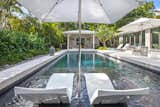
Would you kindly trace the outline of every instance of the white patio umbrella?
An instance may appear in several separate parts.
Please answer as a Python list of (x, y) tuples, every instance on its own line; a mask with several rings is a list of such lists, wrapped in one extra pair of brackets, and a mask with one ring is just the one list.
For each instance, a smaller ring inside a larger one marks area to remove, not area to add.
[(81, 23), (85, 22), (98, 23), (103, 23), (110, 24), (115, 22), (119, 19), (121, 18), (135, 8), (141, 3), (145, 1), (143, 0), (19, 0), (20, 5), (21, 4), (27, 9), (35, 16), (41, 20), (45, 22), (78, 22), (79, 26), (79, 37), (80, 41), (79, 46), (79, 59), (78, 63), (79, 73), (79, 89), (80, 87), (80, 77), (81, 69), (80, 71), (81, 57)]
[(138, 19), (120, 28), (119, 31), (123, 31), (118, 34), (124, 34), (138, 32), (148, 29), (155, 28), (160, 26), (160, 19), (146, 18), (142, 18)]
[[(121, 31), (123, 31), (119, 33), (119, 35), (128, 34), (128, 33), (141, 32), (140, 37), (140, 41), (142, 41), (142, 32), (147, 29), (155, 28), (160, 26), (160, 19), (146, 18), (140, 18), (130, 23), (129, 24), (124, 26), (119, 29)], [(142, 42), (140, 42), (139, 44), (141, 47), (142, 43)]]

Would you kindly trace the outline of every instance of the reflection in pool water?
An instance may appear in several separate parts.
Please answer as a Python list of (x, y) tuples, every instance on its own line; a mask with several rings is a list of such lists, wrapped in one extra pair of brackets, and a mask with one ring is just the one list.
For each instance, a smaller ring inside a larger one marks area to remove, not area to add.
[[(130, 107), (140, 107), (138, 106), (145, 107), (159, 107), (160, 103), (160, 91), (159, 93), (160, 87), (160, 76), (145, 69), (126, 63), (120, 61), (112, 60), (105, 58), (94, 53), (83, 53), (82, 56), (81, 68), (83, 73), (90, 72), (102, 72), (107, 74), (111, 79), (116, 89), (127, 89), (139, 87), (150, 87), (151, 91), (150, 95), (146, 96), (143, 96), (139, 98), (136, 98), (128, 103)], [(59, 73), (63, 72), (68, 73), (72, 72), (76, 73), (77, 71), (78, 59), (78, 55), (75, 53), (69, 53), (64, 56), (55, 63), (55, 61), (46, 66), (33, 76), (31, 77), (27, 80), (20, 84), (20, 86), (27, 87), (37, 87), (44, 88), (50, 76), (54, 73)], [(13, 89), (8, 92), (2, 96), (0, 96), (0, 107), (31, 107), (33, 106), (31, 102), (26, 101), (22, 98), (18, 98), (14, 97), (13, 90)]]

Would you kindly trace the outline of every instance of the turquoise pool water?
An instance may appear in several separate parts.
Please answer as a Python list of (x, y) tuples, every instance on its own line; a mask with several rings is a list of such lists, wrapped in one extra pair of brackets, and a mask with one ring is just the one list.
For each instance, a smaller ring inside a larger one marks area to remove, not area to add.
[[(159, 107), (160, 105), (160, 75), (154, 73), (150, 71), (143, 68), (139, 67), (117, 60), (113, 60), (109, 58), (103, 57), (94, 53), (82, 53), (81, 71), (84, 73), (101, 72), (105, 73), (109, 76), (113, 83), (116, 89), (128, 89), (140, 87), (150, 87), (151, 93), (147, 96), (143, 96), (139, 98), (137, 98), (133, 100), (129, 103), (129, 107)], [(61, 72), (70, 73), (72, 72), (77, 73), (78, 71), (77, 67), (78, 65), (78, 54), (76, 53), (68, 53), (56, 61), (53, 62), (49, 64), (27, 80), (23, 82), (20, 86), (27, 87), (29, 87), (44, 88), (50, 76), (54, 73), (63, 73)], [(3, 96), (0, 96), (0, 107), (32, 107), (32, 103), (26, 101), (22, 98), (18, 98), (14, 97), (13, 90), (11, 90)]]
[[(92, 68), (99, 67), (97, 68), (105, 67), (114, 66), (114, 63), (111, 61), (109, 62), (104, 59), (106, 58), (101, 57), (96, 54), (82, 54), (81, 57), (81, 68)], [(68, 54), (66, 55), (61, 59), (53, 66), (56, 68), (72, 68), (70, 69), (74, 68), (77, 68), (78, 66), (78, 54), (75, 54), (71, 53), (73, 54)]]
[[(86, 54), (82, 54), (81, 57), (81, 66), (82, 72), (97, 72), (96, 69), (101, 68), (105, 69), (114, 68), (115, 65), (116, 67), (116, 63), (114, 63), (114, 62), (110, 60), (106, 60), (106, 58), (104, 58), (94, 53), (93, 54), (89, 54), (85, 53)], [(53, 69), (53, 71), (58, 72), (77, 72), (78, 64), (78, 54), (72, 53), (73, 54), (68, 54), (63, 57), (55, 64), (53, 66), (51, 69)], [(62, 70), (66, 70), (65, 71), (61, 71), (61, 68)], [(60, 71), (58, 71), (59, 69)]]

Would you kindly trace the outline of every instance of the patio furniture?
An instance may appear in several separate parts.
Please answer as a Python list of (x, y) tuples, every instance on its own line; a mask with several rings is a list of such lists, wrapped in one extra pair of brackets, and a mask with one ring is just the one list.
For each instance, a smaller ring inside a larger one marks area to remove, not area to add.
[(123, 44), (119, 44), (117, 48), (115, 49), (121, 49), (123, 46)]
[(130, 49), (130, 44), (126, 43), (128, 44), (123, 45), (125, 46), (120, 49), (122, 50), (126, 50)]
[(35, 104), (65, 104), (69, 104), (71, 101), (72, 92), (73, 80), (74, 74), (72, 73), (54, 73), (50, 78), (47, 84), (46, 88), (30, 88), (16, 87), (14, 88), (15, 94), (15, 95), (19, 95), (23, 97), (25, 99), (31, 101)]
[(142, 46), (140, 46), (138, 47), (134, 49), (133, 48), (132, 54), (135, 55), (148, 56), (148, 47)]
[(52, 89), (38, 88), (27, 88), (19, 87), (15, 87), (14, 90), (15, 90), (15, 94), (18, 95), (22, 96), (25, 100), (30, 101), (31, 101), (36, 104), (47, 103), (56, 103), (54, 104), (63, 103), (69, 103), (68, 97), (67, 88), (56, 89)]
[(128, 90), (115, 90), (110, 79), (109, 78), (105, 73), (86, 73), (85, 76), (86, 80), (86, 84), (88, 92), (89, 98), (90, 98), (90, 102), (92, 105), (99, 104), (110, 104), (125, 103), (129, 97), (143, 95), (149, 94), (149, 88), (130, 89)]
[(148, 47), (142, 46), (141, 49), (141, 55), (144, 56), (148, 56)]

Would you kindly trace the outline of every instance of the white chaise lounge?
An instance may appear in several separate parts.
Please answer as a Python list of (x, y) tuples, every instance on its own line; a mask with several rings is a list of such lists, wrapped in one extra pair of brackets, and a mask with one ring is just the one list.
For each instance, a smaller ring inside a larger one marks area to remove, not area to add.
[(119, 44), (117, 48), (115, 49), (119, 49), (118, 50), (122, 48), (123, 46), (123, 44)]
[(111, 81), (107, 75), (103, 73), (86, 73), (85, 76), (86, 80), (86, 84), (88, 92), (89, 98), (90, 98), (90, 102), (92, 105), (97, 104), (110, 104), (125, 103), (125, 102), (129, 95), (130, 98), (131, 97), (137, 95), (135, 96), (140, 95), (144, 95), (149, 94), (149, 88), (132, 89), (126, 90), (115, 90), (113, 86)]
[(68, 104), (71, 102), (72, 90), (73, 86), (73, 82), (74, 74), (72, 73), (54, 73), (50, 78), (48, 81), (46, 88), (30, 88), (16, 87), (14, 88), (15, 94), (15, 95), (19, 95), (23, 97), (25, 99), (34, 102), (36, 104), (46, 103), (49, 104), (57, 104), (61, 103)]
[(126, 43), (128, 44), (123, 45), (125, 46), (120, 49), (122, 50), (128, 50), (130, 48), (130, 44)]

